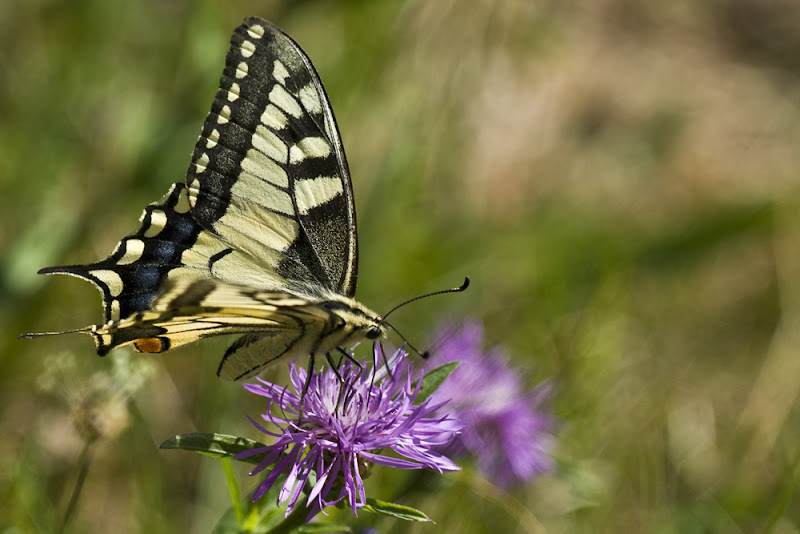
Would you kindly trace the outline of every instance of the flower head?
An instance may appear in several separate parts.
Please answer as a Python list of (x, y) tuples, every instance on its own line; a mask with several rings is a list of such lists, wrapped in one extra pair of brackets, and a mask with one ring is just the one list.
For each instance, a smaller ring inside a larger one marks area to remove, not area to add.
[(541, 384), (531, 392), (525, 392), (518, 372), (511, 368), (503, 352), (496, 349), (488, 351), (483, 349), (483, 328), (478, 322), (471, 322), (455, 330), (451, 327), (442, 329), (440, 346), (429, 362), (437, 366), (453, 360), (462, 362), (431, 397), (436, 402), (449, 400), (448, 407), (450, 414), (465, 425), (461, 433), (444, 449), (451, 454), (468, 453), (477, 457), (479, 469), (499, 485), (506, 487), (514, 483), (528, 480), (553, 468), (553, 461), (549, 455), (553, 442), (551, 432), (554, 422), (552, 416), (543, 409), (552, 393), (548, 384)]
[[(287, 473), (278, 498), (280, 503), (287, 502), (287, 516), (292, 510), (312, 472), (317, 476), (309, 495), (309, 506), (319, 510), (347, 498), (354, 513), (367, 503), (363, 481), (372, 463), (405, 469), (431, 468), (441, 472), (461, 469), (438, 450), (459, 431), (461, 425), (447, 415), (432, 415), (444, 405), (430, 400), (414, 405), (421, 381), (413, 385), (411, 365), (405, 362), (402, 348), (390, 356), (385, 366), (378, 360), (380, 346), (376, 344), (375, 357), (372, 363), (346, 361), (336, 369), (328, 368), (309, 377), (306, 393), (301, 395), (307, 379), (306, 369), (290, 364), (291, 390), (260, 379), (261, 384), (245, 384), (247, 390), (270, 399), (262, 418), (278, 429), (270, 430), (250, 419), (259, 430), (275, 438), (274, 444), (246, 451), (238, 457), (265, 453), (267, 457), (249, 474), (254, 475), (272, 465), (271, 470), (252, 496), (254, 501), (264, 495), (283, 473)], [(401, 457), (382, 455), (383, 449), (390, 449)]]

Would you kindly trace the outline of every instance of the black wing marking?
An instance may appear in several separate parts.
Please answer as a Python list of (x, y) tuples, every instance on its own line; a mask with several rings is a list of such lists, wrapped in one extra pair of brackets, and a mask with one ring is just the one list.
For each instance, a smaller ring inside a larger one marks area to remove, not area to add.
[[(292, 39), (270, 23), (256, 18), (250, 18), (234, 32), (219, 89), (194, 151), (187, 178), (193, 215), (201, 225), (219, 235), (230, 244), (264, 263), (297, 287), (320, 286), (347, 296), (354, 295), (357, 275), (356, 223), (352, 191), (347, 164), (334, 117), (322, 84), (309, 59)], [(278, 265), (269, 264), (273, 250), (281, 253)]]

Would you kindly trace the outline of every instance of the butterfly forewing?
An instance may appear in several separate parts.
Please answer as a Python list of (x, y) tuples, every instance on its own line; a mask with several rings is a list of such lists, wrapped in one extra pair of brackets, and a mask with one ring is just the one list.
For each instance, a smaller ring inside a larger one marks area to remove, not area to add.
[(248, 19), (233, 35), (220, 86), (195, 148), (187, 175), (192, 213), (200, 224), (293, 283), (323, 287), (347, 296), (353, 296), (357, 275), (357, 254), (354, 206), (348, 170), (335, 121), (322, 85), (308, 58), (292, 40), (272, 25), (257, 19)]
[(174, 184), (165, 197), (145, 209), (139, 230), (123, 239), (109, 258), (93, 264), (46, 268), (39, 272), (68, 274), (91, 280), (103, 293), (106, 324), (78, 330), (94, 336), (99, 354), (129, 343), (142, 352), (159, 352), (212, 335), (246, 333), (226, 354), (218, 373), (233, 379), (256, 373), (264, 363), (290, 352), (330, 351), (376, 321), (376, 315), (349, 298), (355, 293), (357, 274), (356, 222), (349, 173), (337, 126), (323, 86), (308, 57), (290, 37), (266, 21), (250, 17), (234, 32), (217, 93), (192, 155), (185, 184)]

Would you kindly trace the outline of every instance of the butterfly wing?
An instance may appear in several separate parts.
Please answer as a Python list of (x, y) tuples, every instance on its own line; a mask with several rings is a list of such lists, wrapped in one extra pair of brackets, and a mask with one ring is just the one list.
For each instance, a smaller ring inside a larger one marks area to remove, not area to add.
[[(175, 184), (160, 201), (145, 208), (139, 230), (123, 239), (109, 258), (93, 264), (51, 267), (39, 272), (75, 275), (93, 282), (103, 294), (106, 325), (91, 328), (101, 355), (118, 346), (132, 343), (141, 351), (156, 352), (211, 335), (255, 330), (240, 314), (209, 296), (188, 313), (186, 308), (164, 309), (165, 303), (176, 303), (165, 295), (192, 286), (191, 281), (208, 280), (227, 291), (251, 296), (254, 287), (282, 298), (287, 295), (319, 296), (333, 293), (350, 297), (356, 292), (357, 256), (355, 211), (348, 169), (335, 120), (321, 81), (307, 56), (291, 38), (266, 21), (251, 17), (234, 32), (219, 88), (193, 153), (185, 184)], [(271, 318), (257, 325), (266, 332), (285, 331), (286, 313), (277, 312), (273, 304), (266, 304)], [(290, 337), (276, 342), (275, 346), (292, 345)]]
[(279, 29), (260, 19), (250, 18), (234, 32), (219, 89), (194, 151), (187, 177), (192, 214), (202, 226), (294, 284), (320, 286), (346, 296), (354, 295), (357, 275), (357, 250), (355, 211), (348, 168), (333, 113), (321, 82), (309, 59), (296, 43)]

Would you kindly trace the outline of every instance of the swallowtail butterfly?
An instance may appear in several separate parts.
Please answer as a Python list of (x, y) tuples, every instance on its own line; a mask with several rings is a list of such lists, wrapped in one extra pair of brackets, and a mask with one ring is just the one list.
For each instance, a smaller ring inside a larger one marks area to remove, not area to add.
[(132, 344), (139, 352), (158, 353), (216, 334), (244, 334), (227, 350), (218, 370), (219, 377), (236, 380), (252, 376), (276, 359), (290, 355), (323, 355), (365, 339), (377, 339), (386, 333), (382, 318), (353, 299), (357, 277), (357, 241), (354, 202), (348, 167), (333, 112), (318, 74), (298, 44), (270, 22), (250, 17), (233, 34), (219, 88), (193, 153), (185, 183), (176, 183), (161, 200), (145, 208), (138, 231), (122, 239), (110, 257), (97, 263), (44, 268), (39, 273), (73, 275), (90, 281), (102, 292), (106, 323), (61, 333), (80, 332), (93, 336), (100, 356), (119, 346)]

